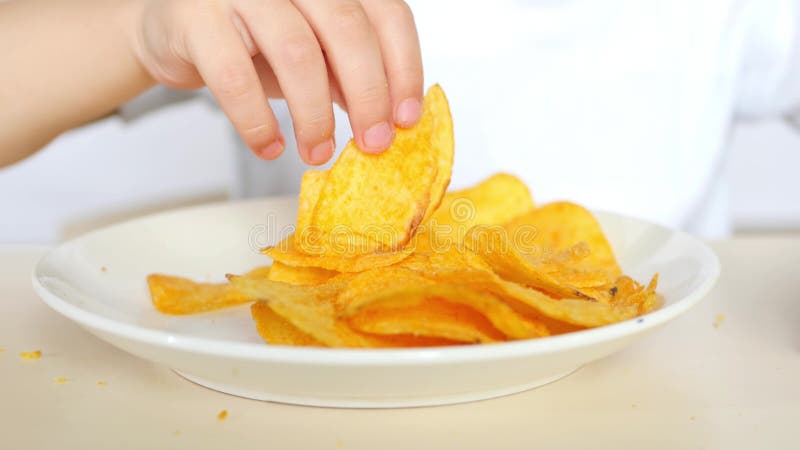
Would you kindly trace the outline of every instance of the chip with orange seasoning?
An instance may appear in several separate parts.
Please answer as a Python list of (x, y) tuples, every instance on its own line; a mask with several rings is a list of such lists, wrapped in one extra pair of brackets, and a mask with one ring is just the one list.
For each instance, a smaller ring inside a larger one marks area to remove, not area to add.
[[(439, 85), (430, 88), (424, 99), (422, 117), (415, 126), (407, 129), (398, 129), (393, 143), (389, 149), (378, 155), (368, 154), (359, 150), (353, 140), (347, 145), (329, 171), (313, 210), (308, 228), (314, 232), (299, 236), (294, 243), (301, 252), (311, 255), (341, 255), (350, 256), (403, 249), (429, 210), (438, 207), (449, 180), (449, 170), (452, 165), (453, 141), (449, 105)], [(439, 174), (440, 165), (446, 173)]]

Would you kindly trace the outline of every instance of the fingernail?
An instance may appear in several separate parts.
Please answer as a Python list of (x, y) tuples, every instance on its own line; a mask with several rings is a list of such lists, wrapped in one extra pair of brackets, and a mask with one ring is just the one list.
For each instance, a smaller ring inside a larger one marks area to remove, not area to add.
[(264, 159), (272, 160), (278, 157), (282, 152), (284, 148), (284, 144), (281, 138), (273, 142), (265, 147), (258, 151), (258, 156)]
[(363, 150), (370, 152), (381, 152), (387, 149), (390, 145), (394, 136), (394, 129), (388, 122), (381, 122), (375, 125), (374, 125), (365, 132), (363, 138), (365, 147)]
[(309, 154), (309, 160), (311, 164), (322, 164), (328, 161), (332, 157), (334, 150), (334, 144), (333, 140), (329, 140), (319, 144), (313, 148), (311, 150)]
[(396, 122), (403, 127), (408, 127), (412, 126), (420, 119), (422, 106), (418, 99), (409, 98), (402, 101), (398, 106), (396, 110)]

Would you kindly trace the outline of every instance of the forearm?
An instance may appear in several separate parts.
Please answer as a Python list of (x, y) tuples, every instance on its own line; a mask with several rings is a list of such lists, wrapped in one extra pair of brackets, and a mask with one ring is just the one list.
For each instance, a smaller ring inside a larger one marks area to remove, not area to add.
[(33, 153), (62, 132), (109, 114), (121, 104), (153, 85), (153, 81), (134, 55), (132, 46), (138, 0), (20, 0), (0, 4), (0, 167), (13, 163)]

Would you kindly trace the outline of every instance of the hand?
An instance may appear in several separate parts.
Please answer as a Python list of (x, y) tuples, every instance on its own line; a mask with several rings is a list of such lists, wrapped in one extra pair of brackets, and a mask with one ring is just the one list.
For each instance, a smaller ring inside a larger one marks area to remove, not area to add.
[(207, 85), (244, 141), (260, 157), (273, 160), (282, 153), (285, 141), (267, 101), (267, 97), (284, 97), (290, 109), (300, 156), (309, 164), (322, 164), (330, 159), (335, 147), (332, 102), (340, 103), (347, 110), (357, 146), (365, 152), (381, 152), (389, 147), (394, 137), (396, 125), (409, 127), (420, 118), (423, 89), (421, 57), (413, 15), (403, 0), (147, 0), (139, 11), (136, 25), (134, 50), (142, 65), (156, 81), (175, 88), (190, 89)]

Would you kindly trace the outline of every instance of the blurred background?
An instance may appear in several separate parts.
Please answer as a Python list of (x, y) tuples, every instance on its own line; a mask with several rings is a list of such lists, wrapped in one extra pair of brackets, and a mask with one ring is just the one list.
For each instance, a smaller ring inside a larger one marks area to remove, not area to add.
[[(797, 0), (695, 2), (687, 0), (641, 2), (628, 0), (588, 1), (500, 1), (487, 10), (484, 2), (433, 2), (412, 1), (423, 47), (427, 83), (441, 82), (452, 102), (456, 133), (456, 162), (452, 187), (464, 187), (495, 171), (510, 171), (525, 178), (538, 202), (564, 198), (645, 218), (711, 238), (750, 233), (800, 233), (800, 176), (800, 129), (790, 117), (800, 104), (800, 15)], [(254, 196), (297, 192), (303, 167), (293, 147), (288, 112), (282, 101), (272, 102), (288, 140), (286, 153), (276, 162), (259, 161), (241, 145), (223, 114), (205, 92), (179, 92), (157, 87), (109, 117), (63, 135), (32, 157), (0, 172), (0, 243), (54, 243), (120, 220), (175, 207)], [(715, 207), (714, 215), (726, 223), (711, 230), (692, 222)], [(337, 148), (351, 136), (342, 112), (337, 115)], [(458, 21), (451, 13), (458, 6)]]

